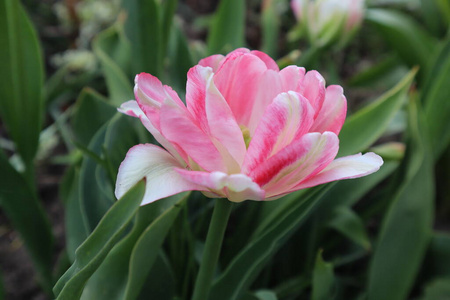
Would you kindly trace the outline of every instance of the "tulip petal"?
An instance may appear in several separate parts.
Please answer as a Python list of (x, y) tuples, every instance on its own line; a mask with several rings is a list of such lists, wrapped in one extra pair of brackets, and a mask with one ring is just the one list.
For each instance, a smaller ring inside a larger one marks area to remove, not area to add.
[(300, 92), (300, 86), (304, 79), (305, 75), (305, 68), (292, 65), (284, 68), (279, 72), (279, 77), (280, 75), (283, 91), (293, 91)]
[(336, 135), (331, 132), (326, 132), (322, 134), (318, 133), (308, 133), (304, 135), (255, 168), (249, 175), (257, 183), (266, 191), (268, 197), (282, 193), (303, 181), (315, 175), (324, 169), (333, 160), (337, 153), (339, 141)]
[(261, 120), (250, 143), (243, 167), (243, 172), (248, 173), (252, 171), (263, 162), (291, 143), (295, 139), (307, 133), (313, 123), (313, 119), (314, 111), (306, 98), (299, 94), (294, 92), (289, 92), (278, 95), (274, 100), (272, 104), (267, 107), (266, 111)]
[(314, 114), (316, 118), (322, 106), (325, 96), (325, 81), (323, 77), (317, 71), (313, 70), (306, 73), (303, 82), (301, 83), (300, 90), (301, 94), (309, 100), (316, 113)]
[(213, 70), (213, 72), (216, 72), (220, 66), (222, 61), (224, 60), (224, 56), (220, 54), (215, 54), (217, 55), (212, 55), (203, 59), (200, 60), (198, 64), (198, 65), (206, 67), (211, 67)]
[(374, 153), (370, 152), (363, 155), (359, 154), (338, 158), (333, 161), (318, 174), (302, 182), (291, 190), (289, 192), (314, 186), (332, 181), (362, 177), (377, 172), (383, 163), (382, 158)]
[(184, 166), (188, 160), (186, 154), (181, 148), (171, 144), (153, 125), (141, 109), (135, 100), (131, 100), (122, 104), (118, 110), (118, 111), (127, 115), (139, 118), (141, 122), (145, 127), (160, 144), (168, 151)]
[(177, 172), (185, 179), (199, 186), (208, 188), (210, 192), (220, 197), (224, 197), (234, 202), (240, 202), (246, 200), (264, 200), (265, 196), (265, 192), (261, 189), (259, 185), (253, 182), (251, 178), (243, 174), (236, 174), (228, 175), (222, 172), (212, 172), (190, 171), (183, 169), (177, 169)]
[(336, 85), (332, 85), (327, 87), (325, 97), (322, 107), (310, 131), (315, 132), (320, 132), (331, 131), (338, 135), (340, 131), (345, 120), (347, 109), (347, 102), (345, 97), (343, 94), (343, 90), (341, 86)]
[(256, 50), (252, 50), (254, 51), (250, 51), (250, 53), (258, 57), (265, 63), (267, 68), (270, 69), (274, 70), (278, 72), (279, 70), (279, 68), (277, 64), (270, 56), (263, 52)]
[(172, 90), (169, 86), (163, 85), (158, 78), (146, 73), (141, 73), (135, 77), (135, 84), (134, 91), (137, 102), (142, 111), (144, 112), (157, 130), (160, 131), (159, 118), (159, 110), (165, 101), (169, 101), (181, 107), (185, 106), (178, 96), (176, 92)]
[(157, 146), (150, 144), (142, 144), (132, 147), (128, 152), (125, 159), (120, 166), (117, 178), (115, 193), (116, 197), (119, 199), (132, 187), (139, 181), (145, 177), (146, 183), (146, 190), (141, 205), (147, 204), (157, 200), (163, 198), (185, 191), (192, 190), (198, 190), (202, 188), (196, 184), (183, 178), (175, 169), (182, 167), (173, 156), (163, 149)]
[(169, 101), (166, 101), (160, 110), (160, 120), (161, 132), (164, 137), (172, 143), (183, 149), (189, 157), (203, 169), (209, 171), (219, 170), (220, 171), (226, 171), (226, 166), (219, 151), (212, 142), (208, 135), (199, 127), (191, 117), (189, 111), (184, 107), (180, 107)]
[(214, 76), (214, 83), (229, 105), (238, 123), (238, 124), (248, 126), (255, 102), (260, 91), (261, 83), (261, 79), (263, 75), (267, 70), (265, 63), (255, 56), (248, 53), (234, 51), (227, 57), (219, 69)]
[[(210, 67), (195, 66), (189, 70), (186, 96), (188, 109), (194, 117), (200, 123), (200, 127), (223, 146), (217, 145), (219, 150), (223, 149), (227, 153), (221, 153), (228, 167), (228, 172), (239, 172), (245, 156), (246, 148), (242, 133), (230, 108), (225, 100), (216, 87), (213, 80), (213, 73)], [(231, 158), (234, 162), (228, 160)], [(233, 164), (237, 166), (232, 167)]]

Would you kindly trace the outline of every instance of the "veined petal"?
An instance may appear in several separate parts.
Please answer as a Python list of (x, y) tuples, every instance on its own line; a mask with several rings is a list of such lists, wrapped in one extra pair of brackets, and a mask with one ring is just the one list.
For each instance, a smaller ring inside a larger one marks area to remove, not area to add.
[(267, 70), (265, 63), (255, 56), (244, 52), (235, 51), (226, 57), (222, 65), (214, 75), (214, 83), (229, 105), (239, 125), (248, 125), (253, 107), (261, 85), (261, 78)]
[(303, 82), (305, 75), (305, 68), (292, 65), (284, 68), (279, 72), (279, 77), (280, 75), (283, 91), (291, 91), (300, 92), (301, 83)]
[(159, 199), (167, 197), (184, 191), (201, 189), (202, 188), (190, 181), (185, 180), (175, 169), (182, 167), (173, 156), (163, 149), (157, 146), (150, 144), (142, 144), (133, 147), (129, 150), (124, 160), (120, 166), (117, 178), (115, 193), (116, 197), (119, 199), (132, 187), (139, 181), (145, 177), (146, 183), (146, 190), (141, 205), (147, 204)]
[(250, 51), (250, 53), (258, 57), (265, 63), (267, 68), (278, 72), (279, 70), (279, 68), (277, 64), (270, 56), (263, 52), (256, 50), (252, 50), (254, 51)]
[(332, 85), (327, 87), (324, 101), (321, 109), (311, 129), (312, 132), (320, 132), (331, 131), (338, 135), (340, 131), (345, 120), (347, 109), (347, 102), (345, 97), (343, 94), (343, 90), (341, 86), (336, 85)]
[(213, 70), (213, 72), (216, 72), (220, 66), (225, 57), (224, 56), (220, 54), (215, 54), (217, 55), (212, 55), (203, 59), (201, 59), (198, 64), (198, 65), (206, 67), (211, 67)]
[(164, 137), (172, 143), (183, 149), (188, 156), (203, 169), (209, 171), (219, 170), (220, 171), (226, 171), (226, 167), (220, 153), (206, 133), (200, 129), (200, 128), (191, 117), (189, 113), (185, 107), (180, 107), (167, 100), (160, 110), (160, 120), (161, 132)]
[(244, 163), (243, 168), (243, 173), (249, 173), (262, 163), (288, 145), (295, 139), (307, 133), (313, 123), (313, 119), (314, 111), (306, 98), (299, 94), (291, 91), (291, 92), (279, 94), (274, 100), (273, 103), (268, 106), (250, 143)]
[(230, 108), (227, 103), (214, 84), (212, 69), (208, 67), (196, 66), (189, 70), (188, 77), (187, 92), (186, 96), (188, 109), (200, 125), (204, 132), (211, 136), (213, 140), (221, 144), (215, 143), (222, 155), (228, 168), (228, 172), (239, 172), (245, 156), (246, 150), (245, 142), (242, 133)]
[(171, 144), (153, 125), (141, 109), (135, 100), (131, 100), (122, 104), (118, 110), (118, 111), (127, 115), (139, 118), (142, 123), (145, 127), (159, 143), (177, 159), (181, 165), (185, 166), (188, 161), (187, 155), (181, 148)]
[(219, 197), (224, 197), (234, 202), (240, 202), (246, 200), (264, 200), (265, 196), (265, 192), (249, 177), (243, 174), (236, 174), (228, 175), (222, 172), (211, 172), (191, 171), (183, 169), (177, 169), (177, 172), (187, 180), (197, 185), (208, 188), (210, 192)]
[(375, 172), (380, 168), (383, 163), (382, 158), (374, 153), (370, 152), (363, 155), (359, 154), (338, 158), (333, 161), (318, 174), (304, 181), (297, 185), (291, 190), (289, 192), (310, 187), (329, 182), (338, 180), (356, 178), (365, 176)]
[(325, 81), (323, 77), (317, 71), (313, 70), (306, 73), (303, 82), (301, 83), (300, 90), (303, 96), (307, 98), (310, 102), (315, 111), (315, 116), (316, 118), (322, 106), (325, 96)]
[(181, 107), (185, 106), (174, 90), (166, 85), (163, 86), (159, 79), (147, 73), (141, 73), (135, 77), (135, 84), (134, 91), (137, 102), (142, 111), (147, 115), (148, 119), (152, 122), (153, 126), (160, 131), (159, 122), (159, 110), (164, 102), (169, 101)]
[(257, 183), (266, 191), (268, 198), (288, 190), (302, 181), (315, 175), (326, 167), (333, 160), (337, 153), (339, 140), (335, 134), (331, 132), (326, 132), (322, 134), (318, 133), (308, 133), (304, 135), (255, 168), (249, 175)]

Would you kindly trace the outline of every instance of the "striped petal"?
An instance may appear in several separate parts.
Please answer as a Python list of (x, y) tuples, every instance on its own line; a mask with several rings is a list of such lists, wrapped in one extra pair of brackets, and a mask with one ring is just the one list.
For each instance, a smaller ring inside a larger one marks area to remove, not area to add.
[(289, 192), (314, 186), (332, 181), (362, 177), (373, 173), (379, 170), (383, 162), (381, 157), (374, 153), (370, 152), (363, 155), (359, 154), (343, 157), (336, 159), (332, 162), (318, 174), (302, 182), (289, 191)]
[(263, 162), (291, 143), (295, 139), (307, 133), (313, 123), (313, 119), (314, 111), (306, 98), (299, 94), (294, 92), (283, 93), (277, 96), (271, 105), (268, 106), (265, 113), (260, 122), (250, 143), (245, 160), (243, 168), (243, 173), (248, 173), (252, 171)]
[(321, 109), (310, 131), (316, 132), (320, 132), (331, 131), (338, 135), (340, 131), (345, 120), (347, 109), (347, 102), (345, 97), (343, 94), (343, 90), (341, 86), (336, 85), (332, 85), (327, 87), (324, 101)]
[(217, 141), (220, 145), (216, 144), (223, 157), (228, 168), (229, 173), (239, 172), (245, 156), (246, 148), (243, 136), (239, 126), (228, 104), (216, 87), (213, 80), (213, 73), (210, 67), (195, 66), (188, 73), (187, 95), (187, 103), (188, 109), (199, 123), (201, 128), (212, 137), (212, 140)]
[(157, 146), (150, 144), (142, 144), (133, 147), (129, 150), (124, 160), (120, 165), (116, 183), (115, 195), (119, 199), (140, 180), (145, 178), (146, 182), (146, 188), (143, 200), (141, 206), (163, 198), (185, 191), (192, 190), (199, 190), (203, 188), (190, 181), (184, 179), (175, 169), (182, 167), (176, 159), (163, 149)]
[[(226, 171), (227, 168), (220, 153), (209, 137), (194, 121), (185, 107), (180, 107), (168, 101), (167, 101), (161, 106), (160, 113), (160, 119), (161, 133), (167, 140), (183, 149), (188, 156), (199, 166), (204, 170), (209, 171)], [(192, 167), (191, 162), (187, 163)]]
[(190, 171), (183, 169), (177, 169), (177, 172), (185, 179), (197, 185), (208, 188), (210, 193), (219, 197), (224, 197), (234, 202), (240, 202), (246, 200), (264, 200), (265, 196), (265, 192), (249, 177), (243, 174), (235, 174), (229, 175), (222, 172), (212, 172)]
[(325, 80), (318, 72), (313, 70), (306, 73), (303, 81), (300, 86), (300, 91), (304, 97), (306, 97), (310, 102), (315, 111), (315, 118), (321, 109), (325, 96)]
[(322, 134), (318, 133), (309, 133), (304, 135), (299, 139), (283, 149), (253, 170), (249, 175), (257, 183), (266, 191), (268, 197), (283, 193), (299, 183), (315, 175), (326, 167), (333, 160), (337, 153), (339, 140), (333, 132), (326, 132)]

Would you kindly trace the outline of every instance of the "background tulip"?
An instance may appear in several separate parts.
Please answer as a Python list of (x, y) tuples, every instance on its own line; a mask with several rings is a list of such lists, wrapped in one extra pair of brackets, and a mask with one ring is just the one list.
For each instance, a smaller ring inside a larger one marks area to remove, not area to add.
[(317, 0), (313, 1), (307, 0), (291, 0), (291, 6), (294, 14), (306, 33), (311, 44), (317, 47), (324, 47), (336, 44), (340, 47), (345, 45), (359, 27), (362, 21), (364, 13), (364, 0)]

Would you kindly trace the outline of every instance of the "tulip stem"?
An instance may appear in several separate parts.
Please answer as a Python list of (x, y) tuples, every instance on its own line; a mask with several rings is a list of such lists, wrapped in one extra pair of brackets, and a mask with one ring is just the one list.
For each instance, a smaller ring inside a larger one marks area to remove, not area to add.
[(192, 300), (207, 300), (216, 267), (220, 252), (225, 231), (231, 211), (233, 203), (226, 199), (217, 199), (216, 202), (213, 213), (208, 231), (204, 250), (199, 272), (195, 284)]

